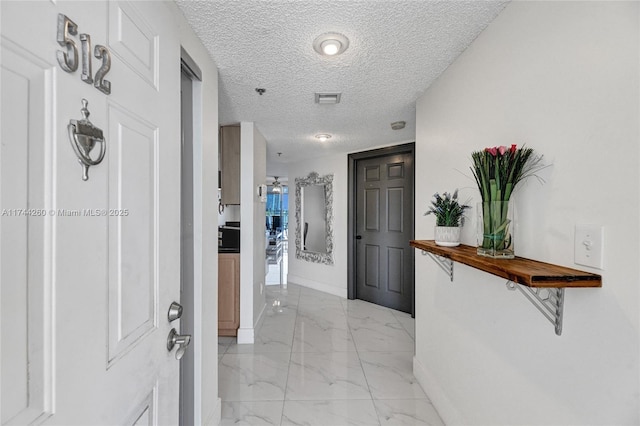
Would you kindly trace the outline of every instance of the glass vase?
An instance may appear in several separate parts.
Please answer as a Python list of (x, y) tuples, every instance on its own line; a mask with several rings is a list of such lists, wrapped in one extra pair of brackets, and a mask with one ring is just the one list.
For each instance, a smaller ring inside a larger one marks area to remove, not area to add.
[(515, 257), (514, 248), (513, 229), (514, 225), (514, 208), (509, 201), (485, 201), (477, 204), (477, 213), (478, 217), (477, 222), (477, 254), (482, 256), (500, 259), (512, 259)]

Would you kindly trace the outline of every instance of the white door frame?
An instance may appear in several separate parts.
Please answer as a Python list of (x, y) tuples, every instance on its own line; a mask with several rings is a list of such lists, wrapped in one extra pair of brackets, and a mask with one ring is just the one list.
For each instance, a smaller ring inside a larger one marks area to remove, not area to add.
[[(202, 214), (197, 210), (202, 208), (201, 191), (196, 191), (197, 182), (195, 170), (199, 161), (195, 153), (195, 147), (197, 142), (201, 143), (201, 139), (196, 139), (196, 129), (201, 129), (202, 123), (198, 119), (202, 117), (202, 103), (195, 100), (201, 97), (200, 91), (202, 75), (201, 70), (185, 49), (181, 47), (181, 65), (184, 73), (190, 81), (190, 90), (187, 95), (183, 92), (181, 98), (181, 106), (185, 108), (185, 101), (190, 102), (190, 109), (186, 116), (182, 110), (183, 128), (183, 144), (189, 143), (190, 147), (186, 152), (190, 159), (182, 159), (183, 178), (191, 178), (191, 185), (181, 185), (183, 193), (187, 188), (191, 193), (192, 233), (192, 250), (189, 265), (192, 269), (191, 274), (191, 288), (185, 289), (183, 281), (181, 298), (185, 309), (183, 320), (187, 320), (188, 329), (182, 331), (193, 335), (193, 345), (191, 352), (187, 351), (181, 363), (180, 392), (180, 421), (181, 425), (201, 424), (201, 386), (196, 385), (197, 379), (202, 373), (202, 346), (199, 342), (203, 334), (195, 335), (201, 330), (202, 314), (197, 302), (202, 300), (202, 274), (197, 274), (196, 259), (202, 259), (202, 246), (194, 243), (202, 238), (202, 228), (196, 230), (196, 216)], [(188, 163), (189, 170), (184, 174), (184, 167)], [(189, 119), (192, 123), (185, 124), (184, 119)], [(180, 218), (184, 228), (185, 218)], [(189, 125), (187, 136), (184, 130)], [(191, 139), (185, 143), (185, 137)], [(185, 261), (184, 253), (181, 260)], [(188, 99), (183, 98), (188, 95)], [(183, 203), (188, 200), (183, 199)]]

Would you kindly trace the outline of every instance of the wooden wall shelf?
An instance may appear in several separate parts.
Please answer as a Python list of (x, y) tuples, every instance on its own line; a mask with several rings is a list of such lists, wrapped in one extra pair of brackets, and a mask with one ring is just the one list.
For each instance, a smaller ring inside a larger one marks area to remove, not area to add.
[(556, 334), (561, 335), (562, 327), (564, 296), (564, 288), (589, 288), (602, 286), (602, 279), (600, 275), (561, 266), (519, 257), (512, 259), (494, 259), (478, 255), (475, 247), (464, 245), (453, 247), (445, 247), (436, 245), (434, 240), (412, 240), (409, 245), (421, 250), (432, 258), (450, 277), (453, 282), (453, 261), (461, 263), (491, 274), (507, 279), (507, 289), (512, 290), (520, 290), (523, 294), (555, 327)]
[(495, 259), (477, 255), (475, 246), (462, 245), (455, 247), (444, 247), (436, 245), (433, 240), (411, 240), (410, 245), (414, 247), (434, 254), (475, 268), (483, 271), (529, 287), (552, 288), (585, 287), (602, 287), (602, 281), (600, 275), (520, 257), (513, 259)]

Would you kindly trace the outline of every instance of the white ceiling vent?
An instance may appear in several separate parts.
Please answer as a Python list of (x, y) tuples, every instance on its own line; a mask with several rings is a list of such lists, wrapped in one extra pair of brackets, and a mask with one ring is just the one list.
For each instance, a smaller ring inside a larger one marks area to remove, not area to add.
[(340, 102), (341, 97), (341, 93), (315, 93), (315, 103), (320, 104), (336, 104)]

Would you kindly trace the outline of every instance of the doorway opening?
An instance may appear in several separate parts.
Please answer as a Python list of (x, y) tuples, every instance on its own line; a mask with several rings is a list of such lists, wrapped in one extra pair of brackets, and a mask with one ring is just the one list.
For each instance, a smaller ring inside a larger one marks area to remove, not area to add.
[(348, 155), (348, 299), (360, 299), (414, 315), (415, 310), (414, 287), (414, 249), (409, 246), (409, 241), (414, 238), (414, 167), (415, 143), (410, 143)]
[(274, 285), (282, 285), (286, 284), (288, 265), (288, 230), (289, 216), (288, 212), (289, 200), (289, 187), (287, 181), (281, 182), (278, 180), (279, 176), (274, 176), (274, 181), (267, 185), (266, 216), (266, 235), (267, 239), (266, 248), (266, 261), (267, 272), (265, 283), (267, 286)]

